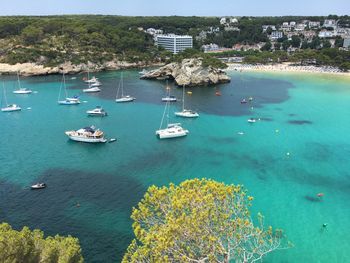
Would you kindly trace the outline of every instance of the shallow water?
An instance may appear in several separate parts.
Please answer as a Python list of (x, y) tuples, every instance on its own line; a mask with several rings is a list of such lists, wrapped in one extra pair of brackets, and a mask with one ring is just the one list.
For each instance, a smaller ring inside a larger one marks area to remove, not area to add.
[[(81, 94), (81, 101), (88, 101), (78, 106), (58, 106), (57, 101), (61, 76), (34, 77), (22, 79), (23, 86), (39, 92), (31, 95), (13, 95), (15, 77), (4, 77), (9, 103), (17, 103), (22, 106), (23, 112), (0, 114), (1, 129), (3, 137), (0, 154), (0, 221), (7, 221), (17, 229), (25, 225), (44, 230), (46, 234), (69, 234), (79, 237), (86, 262), (119, 262), (132, 237), (130, 214), (132, 209), (142, 197), (147, 188), (152, 184), (163, 185), (172, 182), (178, 183), (188, 178), (201, 177), (211, 178), (228, 183), (243, 184), (255, 198), (252, 210), (254, 216), (260, 211), (265, 215), (267, 224), (284, 229), (288, 237), (295, 245), (292, 249), (279, 251), (268, 256), (265, 262), (346, 262), (350, 254), (349, 234), (350, 210), (348, 203), (350, 192), (350, 109), (349, 104), (350, 92), (349, 81), (341, 77), (306, 74), (230, 73), (233, 82), (215, 87), (191, 88), (192, 96), (186, 95), (186, 105), (199, 111), (201, 115), (198, 119), (181, 119), (183, 126), (191, 132), (186, 138), (159, 141), (153, 134), (159, 127), (164, 108), (159, 99), (166, 94), (165, 82), (139, 80), (137, 71), (124, 71), (124, 85), (127, 93), (138, 98), (134, 103), (118, 104), (114, 102), (120, 72), (106, 72), (97, 74), (103, 84), (101, 93), (88, 95), (80, 93), (84, 85), (79, 74), (76, 80), (68, 80), (68, 95)], [(96, 145), (76, 143), (67, 140), (64, 131), (78, 128), (92, 124), (104, 130), (109, 138), (116, 137), (118, 141), (110, 144)], [(103, 118), (86, 117), (85, 111), (101, 104), (110, 116)], [(29, 191), (28, 186), (38, 181), (44, 181), (49, 187), (41, 191)], [(241, 99), (253, 96), (252, 103), (240, 104)], [(173, 88), (172, 93), (181, 99), (182, 90)], [(179, 101), (172, 106), (172, 111), (182, 108)], [(259, 120), (253, 124), (246, 123), (251, 116)], [(317, 197), (317, 192), (325, 194), (321, 202)], [(215, 96), (215, 89), (220, 89), (222, 96)], [(328, 223), (327, 230), (322, 229), (322, 223)], [(171, 116), (172, 121), (179, 120)]]

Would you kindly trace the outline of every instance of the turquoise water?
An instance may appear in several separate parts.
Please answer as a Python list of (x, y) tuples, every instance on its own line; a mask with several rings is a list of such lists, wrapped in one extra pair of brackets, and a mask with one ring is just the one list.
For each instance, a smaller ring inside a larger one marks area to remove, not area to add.
[[(103, 84), (103, 92), (94, 95), (81, 94), (84, 85), (79, 74), (75, 80), (68, 79), (69, 95), (80, 94), (83, 103), (77, 106), (60, 106), (56, 104), (60, 85), (60, 76), (36, 77), (22, 79), (23, 86), (38, 92), (30, 95), (13, 95), (15, 77), (4, 77), (9, 103), (16, 103), (22, 106), (22, 112), (0, 114), (2, 138), (0, 157), (0, 221), (7, 221), (17, 229), (25, 225), (44, 230), (46, 234), (69, 234), (79, 237), (87, 262), (119, 262), (132, 237), (130, 214), (132, 209), (142, 197), (147, 188), (152, 184), (163, 185), (172, 182), (178, 183), (188, 178), (201, 177), (211, 178), (228, 183), (243, 184), (255, 198), (252, 212), (254, 217), (259, 211), (265, 215), (267, 224), (284, 229), (288, 237), (294, 244), (294, 248), (273, 253), (266, 258), (265, 262), (346, 262), (350, 254), (350, 244), (347, 240), (350, 233), (350, 208), (348, 201), (350, 194), (350, 99), (349, 79), (336, 76), (303, 74), (241, 73), (231, 72), (232, 83), (218, 86), (223, 96), (216, 96), (213, 87), (192, 88), (192, 96), (186, 95), (186, 104), (201, 113), (199, 119), (180, 119), (184, 127), (191, 131), (186, 138), (159, 141), (153, 133), (159, 126), (165, 105), (159, 101), (166, 91), (162, 82), (139, 80), (137, 71), (124, 71), (124, 88), (138, 99), (134, 103), (118, 104), (114, 102), (119, 72), (107, 72), (97, 74)], [(68, 140), (63, 131), (93, 125), (103, 129), (109, 138), (116, 137), (119, 141), (109, 144), (95, 145), (76, 143)], [(101, 104), (110, 116), (103, 118), (86, 117), (85, 111)], [(29, 191), (28, 186), (38, 181), (47, 182), (48, 188), (42, 191)], [(253, 103), (241, 105), (240, 99), (254, 97)], [(261, 120), (253, 124), (246, 123), (250, 116)], [(181, 89), (171, 89), (179, 99), (182, 93)], [(181, 101), (172, 106), (173, 111), (181, 107)], [(324, 192), (323, 202), (316, 195)], [(328, 223), (328, 228), (322, 229), (322, 223)]]

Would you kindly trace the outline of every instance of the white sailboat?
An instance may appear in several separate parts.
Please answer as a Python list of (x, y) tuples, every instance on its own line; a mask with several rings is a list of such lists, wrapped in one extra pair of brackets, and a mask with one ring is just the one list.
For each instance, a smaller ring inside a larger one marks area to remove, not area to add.
[[(180, 137), (186, 136), (189, 132), (188, 130), (184, 129), (181, 125), (181, 123), (169, 123), (169, 101), (167, 101), (166, 104), (162, 118), (159, 130), (156, 131), (156, 136), (158, 136), (160, 140), (161, 139), (166, 139)], [(167, 124), (166, 128), (162, 129), (164, 118), (167, 113)]]
[(175, 96), (170, 95), (170, 87), (168, 85), (168, 80), (166, 83), (167, 96), (162, 98), (162, 101), (165, 102), (176, 102), (177, 100)]
[(28, 94), (32, 93), (32, 90), (26, 88), (22, 88), (21, 85), (19, 77), (19, 73), (17, 71), (17, 77), (18, 89), (13, 91), (14, 94)]
[[(123, 73), (121, 73), (121, 77), (117, 91), (116, 98), (116, 100), (114, 100), (118, 103), (127, 102), (131, 102), (135, 100), (136, 98), (129, 95), (124, 95), (123, 78)], [(121, 95), (119, 98), (119, 93), (121, 89)]]
[[(76, 105), (80, 104), (80, 100), (79, 100), (78, 96), (70, 97), (68, 97), (66, 86), (65, 78), (65, 74), (63, 72), (62, 82), (60, 88), (58, 99), (58, 104), (63, 105)], [(63, 86), (65, 93), (65, 98), (64, 100), (60, 100), (62, 87)]]
[(185, 97), (185, 86), (183, 86), (183, 92), (182, 107), (182, 111), (180, 112), (175, 112), (175, 115), (179, 117), (190, 118), (195, 118), (199, 116), (200, 115), (196, 112), (192, 110), (186, 109), (185, 108), (185, 101), (184, 103)]
[[(15, 104), (8, 104), (7, 100), (5, 86), (3, 82), (3, 97), (2, 97), (5, 103), (5, 107), (2, 107), (1, 110), (3, 112), (7, 112), (20, 111), (21, 109), (21, 107)], [(2, 100), (1, 102), (1, 107), (2, 105)]]

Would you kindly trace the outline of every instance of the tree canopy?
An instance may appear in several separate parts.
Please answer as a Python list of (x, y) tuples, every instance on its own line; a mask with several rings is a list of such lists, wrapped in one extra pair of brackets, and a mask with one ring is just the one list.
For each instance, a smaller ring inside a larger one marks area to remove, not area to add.
[(135, 238), (130, 245), (124, 257), (123, 262), (228, 262), (254, 262), (259, 260), (267, 254), (277, 249), (283, 248), (286, 240), (281, 230), (273, 230), (271, 226), (265, 229), (263, 216), (259, 214), (256, 227), (250, 217), (249, 207), (253, 198), (247, 195), (247, 191), (242, 186), (227, 185), (212, 180), (202, 179), (186, 180), (178, 186), (171, 184), (167, 187), (150, 187), (137, 207), (133, 209), (132, 215)]
[(20, 231), (13, 230), (10, 225), (6, 223), (2, 223), (0, 226), (0, 262), (5, 263), (24, 263), (22, 262), (31, 263), (43, 262), (52, 263), (83, 263), (83, 258), (81, 254), (81, 250), (78, 239), (70, 236), (64, 237), (57, 235), (54, 237), (51, 236), (44, 238), (44, 233), (39, 230), (30, 231), (29, 227), (25, 227)]

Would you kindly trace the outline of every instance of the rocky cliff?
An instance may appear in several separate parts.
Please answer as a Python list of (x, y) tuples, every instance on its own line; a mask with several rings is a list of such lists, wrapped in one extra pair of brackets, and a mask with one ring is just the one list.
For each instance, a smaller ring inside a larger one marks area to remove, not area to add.
[(198, 58), (191, 59), (185, 59), (180, 63), (171, 63), (164, 66), (158, 69), (150, 71), (140, 77), (143, 79), (173, 79), (177, 85), (196, 86), (216, 84), (230, 82), (230, 77), (226, 75), (226, 73), (220, 69), (214, 68), (210, 66), (206, 67), (203, 66), (202, 59)]
[(91, 71), (116, 70), (124, 68), (134, 68), (148, 66), (143, 63), (130, 63), (122, 61), (110, 61), (102, 64), (95, 64), (91, 63), (74, 65), (70, 62), (67, 62), (55, 67), (46, 67), (42, 65), (34, 63), (27, 63), (11, 65), (10, 64), (0, 63), (0, 74), (17, 74), (18, 71), (20, 75), (27, 76), (45, 75), (54, 74), (62, 74), (64, 70), (65, 74), (74, 74), (87, 71), (88, 69)]

